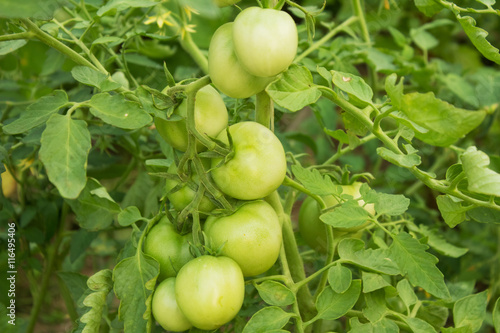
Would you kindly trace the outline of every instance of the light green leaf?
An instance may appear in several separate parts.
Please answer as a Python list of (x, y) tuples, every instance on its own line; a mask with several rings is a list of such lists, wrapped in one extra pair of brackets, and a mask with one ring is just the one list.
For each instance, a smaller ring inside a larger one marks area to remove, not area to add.
[(117, 44), (121, 43), (125, 41), (123, 38), (121, 38), (114, 36), (105, 36), (95, 39), (92, 43), (92, 45), (103, 44), (107, 44), (111, 43), (113, 44)]
[(316, 319), (334, 320), (339, 318), (344, 315), (356, 304), (361, 292), (361, 280), (353, 280), (348, 290), (343, 293), (335, 293), (331, 287), (326, 287), (321, 293), (318, 298), (316, 305), (318, 312)]
[(280, 308), (276, 306), (269, 306), (271, 307), (266, 307), (260, 310), (252, 316), (244, 328), (242, 333), (266, 333), (274, 330), (278, 330), (285, 326), (293, 315), (293, 314), (286, 312)]
[(491, 45), (489, 41), (485, 38), (489, 35), (487, 31), (476, 26), (476, 21), (472, 17), (468, 16), (461, 17), (461, 16), (457, 14), (457, 19), (462, 26), (462, 27), (469, 38), (474, 45), (481, 54), (488, 59), (500, 65), (500, 56), (499, 49)]
[(391, 74), (386, 78), (385, 85), (385, 89), (387, 93), (390, 98), (392, 103), (396, 108), (400, 109), (402, 104), (402, 99), (404, 94), (403, 92), (404, 90), (403, 79), (402, 77), (397, 85), (396, 83), (397, 79), (397, 75), (395, 74)]
[(489, 156), (484, 152), (477, 150), (477, 148), (473, 146), (468, 148), (461, 156), (460, 158), (462, 162), (463, 168), (468, 180), (468, 190), (473, 192), (496, 196), (500, 196), (500, 175), (487, 167), (490, 165)]
[(449, 292), (444, 282), (444, 276), (436, 266), (438, 259), (434, 256), (426, 251), (429, 247), (421, 243), (406, 232), (401, 232), (393, 236), (393, 242), (390, 247), (390, 252), (391, 256), (397, 263), (402, 272), (407, 275), (411, 283), (416, 286), (419, 286), (431, 294), (439, 298), (446, 299), (450, 297)]
[(108, 76), (91, 68), (84, 66), (76, 66), (70, 71), (74, 79), (84, 84), (96, 87), (97, 88), (104, 92), (109, 91), (116, 90), (122, 86), (118, 83), (110, 80)]
[(90, 133), (88, 131), (86, 122), (79, 120), (74, 120), (70, 117), (57, 114), (53, 114), (47, 122), (47, 126), (42, 135), (41, 140), (41, 148), (39, 154), (40, 159), (43, 163), (47, 171), (48, 178), (57, 188), (63, 198), (74, 199), (80, 194), (86, 183), (86, 169), (88, 153), (91, 147)]
[(3, 55), (13, 52), (18, 49), (26, 45), (27, 41), (25, 40), (12, 40), (10, 41), (6, 41), (0, 42), (0, 56)]
[(481, 124), (486, 114), (485, 111), (470, 111), (457, 108), (450, 104), (436, 98), (432, 92), (423, 94), (415, 92), (403, 96), (401, 111), (413, 122), (429, 130), (427, 133), (423, 133), (414, 128), (416, 137), (426, 143), (438, 146), (447, 146), (454, 143)]
[(82, 274), (77, 273), (73, 272), (58, 272), (57, 275), (61, 283), (70, 295), (72, 300), (74, 304), (77, 308), (77, 312), (81, 315), (83, 314), (83, 300), (82, 298), (92, 292), (88, 289), (87, 284), (88, 277)]
[(341, 241), (338, 246), (338, 252), (341, 259), (369, 271), (391, 275), (396, 275), (401, 273), (395, 262), (390, 258), (387, 250), (381, 249), (367, 249), (365, 250), (363, 241), (358, 239), (348, 238)]
[(467, 217), (477, 222), (484, 223), (489, 223), (500, 224), (500, 213), (498, 210), (486, 207), (476, 207), (467, 211)]
[(467, 248), (458, 247), (452, 244), (448, 243), (442, 235), (442, 230), (432, 230), (427, 226), (422, 224), (417, 228), (410, 227), (412, 230), (418, 232), (427, 237), (427, 244), (440, 253), (446, 256), (456, 258), (463, 256), (464, 254), (468, 252)]
[(418, 318), (408, 317), (404, 316), (403, 319), (408, 325), (414, 333), (434, 333), (437, 331), (430, 324), (423, 320)]
[(387, 73), (392, 73), (397, 69), (394, 63), (394, 56), (391, 55), (374, 48), (368, 48), (366, 52), (367, 63), (378, 72)]
[(292, 304), (296, 301), (295, 296), (291, 290), (282, 284), (278, 282), (270, 280), (267, 280), (260, 284), (256, 284), (256, 288), (258, 291), (261, 297), (267, 304), (271, 305), (280, 306), (284, 306)]
[(333, 183), (330, 177), (324, 176), (316, 169), (307, 169), (302, 167), (298, 165), (292, 165), (291, 169), (293, 173), (296, 178), (303, 186), (314, 194), (322, 196), (332, 194), (339, 194), (337, 187)]
[(393, 164), (399, 166), (407, 168), (411, 168), (417, 166), (421, 164), (421, 159), (419, 155), (415, 153), (409, 154), (407, 155), (397, 154), (384, 147), (378, 147), (376, 151), (379, 156)]
[(309, 70), (305, 67), (292, 64), (287, 71), (285, 71), (278, 79), (267, 86), (266, 91), (276, 104), (289, 110), (294, 112), (300, 110), (306, 106), (315, 103), (321, 95), (320, 91), (313, 82), (312, 76)]
[(473, 331), (471, 327), (469, 326), (465, 326), (457, 328), (451, 327), (442, 328), (441, 333), (473, 333)]
[(453, 311), (453, 318), (455, 327), (459, 327), (470, 326), (473, 332), (478, 332), (486, 316), (487, 296), (488, 298), (487, 291), (482, 292), (477, 294), (467, 296), (459, 300), (454, 304)]
[(436, 198), (436, 202), (439, 210), (445, 222), (449, 227), (453, 228), (457, 225), (465, 221), (466, 217), (466, 210), (462, 206), (460, 202), (457, 202), (447, 195), (440, 195)]
[(80, 318), (81, 323), (85, 324), (84, 332), (99, 332), (103, 314), (103, 312), (107, 305), (107, 296), (113, 287), (112, 276), (112, 270), (106, 269), (98, 272), (92, 276), (87, 281), (87, 286), (92, 291), (83, 301), (83, 305), (91, 309)]
[(335, 71), (331, 71), (333, 77), (332, 81), (335, 86), (341, 90), (347, 93), (351, 102), (356, 105), (361, 106), (365, 106), (371, 103), (373, 96), (373, 92), (370, 86), (360, 77), (356, 75), (348, 73)]
[(418, 299), (415, 293), (413, 288), (408, 281), (408, 280), (404, 279), (400, 281), (399, 281), (396, 287), (397, 290), (401, 299), (405, 304), (408, 307), (417, 303)]
[(411, 29), (410, 31), (410, 35), (413, 40), (417, 46), (423, 50), (428, 50), (433, 48), (439, 45), (439, 41), (434, 36), (424, 29), (420, 28), (416, 28), (418, 29)]
[(366, 304), (362, 310), (363, 314), (370, 322), (375, 323), (379, 322), (386, 315), (388, 311), (385, 298), (385, 291), (381, 290), (372, 292), (364, 293), (364, 299)]
[(387, 275), (384, 276), (376, 273), (366, 272), (367, 271), (362, 271), (363, 293), (369, 293), (386, 287), (391, 286)]
[(97, 16), (102, 16), (106, 14), (113, 14), (117, 11), (122, 11), (131, 8), (145, 8), (154, 6), (158, 4), (158, 1), (140, 0), (111, 0), (103, 6), (97, 11)]
[(448, 74), (448, 75), (441, 77), (441, 79), (452, 93), (460, 99), (471, 106), (475, 108), (479, 108), (479, 100), (474, 87), (463, 77), (455, 74)]
[(496, 331), (499, 332), (500, 332), (500, 296), (496, 301), (492, 313), (492, 317), (494, 326)]
[(404, 214), (408, 209), (410, 202), (410, 200), (403, 195), (399, 194), (399, 195), (390, 194), (379, 192), (374, 191), (376, 190), (369, 190), (364, 197), (365, 203), (374, 203), (377, 214), (383, 214), (392, 216), (396, 216)]
[(320, 216), (320, 220), (327, 224), (332, 226), (335, 228), (348, 228), (360, 226), (366, 223), (370, 216), (368, 212), (358, 204), (358, 202), (353, 200), (349, 200), (333, 210), (323, 214)]
[(142, 253), (142, 251), (137, 251), (135, 256), (124, 259), (117, 264), (113, 271), (114, 290), (117, 297), (120, 301), (118, 316), (124, 322), (124, 332), (149, 332), (153, 321), (151, 314), (151, 305), (152, 295), (156, 282), (159, 271), (159, 263), (151, 257)]
[(419, 10), (427, 16), (430, 17), (437, 13), (442, 9), (441, 5), (432, 0), (415, 0), (415, 4)]
[(105, 122), (117, 127), (127, 129), (136, 129), (141, 128), (151, 123), (152, 117), (145, 111), (141, 107), (138, 103), (132, 102), (127, 100), (121, 95), (111, 95), (107, 93), (100, 93), (93, 96), (90, 101), (91, 110), (90, 110), (93, 115), (100, 118)]
[(338, 293), (342, 293), (346, 291), (350, 287), (352, 280), (352, 273), (350, 269), (340, 264), (338, 264), (328, 269), (328, 281), (334, 292)]
[(49, 118), (68, 102), (68, 97), (65, 91), (57, 90), (51, 95), (42, 97), (32, 104), (27, 107), (26, 111), (21, 114), (21, 117), (9, 124), (3, 127), (3, 131), (7, 134), (18, 134), (23, 133), (35, 127), (45, 123)]
[(139, 210), (136, 206), (130, 206), (118, 213), (118, 223), (122, 226), (128, 226), (142, 219), (143, 219)]
[(76, 200), (66, 200), (76, 214), (76, 218), (82, 228), (90, 230), (98, 230), (106, 228), (112, 223), (114, 216), (121, 212), (121, 208), (109, 195), (106, 190), (96, 179), (88, 178), (86, 185), (84, 189)]

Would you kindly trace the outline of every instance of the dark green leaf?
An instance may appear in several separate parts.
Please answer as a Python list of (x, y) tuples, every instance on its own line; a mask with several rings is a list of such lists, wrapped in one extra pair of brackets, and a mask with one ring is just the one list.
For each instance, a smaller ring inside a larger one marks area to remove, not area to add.
[(351, 270), (344, 266), (338, 264), (328, 269), (328, 281), (334, 292), (338, 293), (342, 293), (346, 291), (350, 287), (352, 280), (352, 274)]
[(118, 223), (123, 226), (128, 226), (142, 219), (143, 219), (139, 210), (136, 206), (130, 206), (118, 213)]
[(462, 162), (463, 168), (468, 180), (468, 190), (473, 192), (496, 196), (500, 197), (500, 175), (487, 167), (490, 165), (489, 156), (484, 152), (477, 150), (477, 148), (473, 146), (468, 148), (461, 156), (460, 158)]
[(100, 7), (97, 13), (98, 16), (102, 16), (109, 13), (116, 13), (116, 11), (122, 11), (131, 8), (145, 8), (154, 6), (159, 3), (155, 1), (143, 0), (112, 0), (108, 2), (104, 6)]
[(427, 16), (431, 17), (432, 16), (437, 13), (442, 9), (441, 5), (432, 0), (415, 0), (415, 4), (419, 10)]
[(109, 91), (115, 90), (121, 87), (121, 84), (110, 80), (110, 78), (106, 75), (91, 68), (84, 66), (76, 66), (70, 71), (74, 79), (84, 84), (96, 87), (97, 88), (104, 92)]
[(3, 131), (7, 134), (18, 134), (23, 133), (46, 122), (50, 117), (66, 104), (68, 103), (68, 97), (65, 91), (59, 90), (55, 90), (53, 94), (54, 95), (44, 96), (34, 103), (28, 106), (25, 112), (23, 112), (20, 118), (3, 127)]
[(332, 181), (330, 177), (322, 175), (318, 170), (314, 169), (307, 169), (302, 167), (298, 165), (292, 165), (291, 169), (294, 175), (299, 182), (310, 191), (314, 194), (322, 196), (332, 194), (337, 194), (338, 190)]
[(436, 202), (439, 210), (445, 222), (448, 226), (452, 228), (466, 220), (466, 209), (462, 208), (461, 202), (456, 201), (448, 195), (440, 195), (436, 198)]
[(471, 326), (473, 332), (478, 332), (486, 316), (486, 310), (488, 294), (488, 291), (484, 291), (477, 294), (467, 296), (461, 299), (456, 302), (453, 308), (453, 318), (455, 327)]
[(371, 88), (361, 77), (348, 73), (335, 71), (331, 71), (333, 77), (332, 81), (334, 85), (343, 91), (347, 93), (352, 103), (359, 106), (365, 106), (371, 104), (373, 96), (373, 92)]
[(472, 17), (468, 16), (461, 17), (461, 16), (457, 14), (457, 19), (462, 26), (462, 27), (469, 38), (474, 45), (484, 57), (500, 65), (500, 54), (498, 49), (491, 45), (489, 41), (485, 38), (489, 35), (487, 31), (476, 26), (476, 21)]
[(409, 307), (417, 303), (418, 299), (415, 293), (413, 288), (410, 284), (407, 279), (404, 279), (399, 282), (398, 283), (396, 287), (400, 297), (403, 301), (407, 307)]
[(363, 240), (348, 238), (341, 241), (338, 246), (338, 252), (341, 259), (357, 266), (359, 266), (366, 270), (391, 275), (395, 275), (400, 274), (400, 271), (396, 264), (389, 256), (389, 251), (382, 249), (365, 249)]
[(318, 312), (316, 319), (335, 320), (346, 314), (356, 303), (361, 293), (361, 280), (353, 280), (348, 290), (343, 293), (335, 293), (331, 287), (326, 287), (319, 296), (316, 305)]
[(47, 122), (47, 126), (42, 135), (41, 142), (41, 148), (39, 153), (40, 159), (46, 168), (49, 179), (57, 188), (62, 197), (72, 199), (77, 197), (85, 186), (86, 182), (86, 174), (87, 156), (91, 147), (90, 136), (86, 122), (79, 120), (74, 120), (69, 116), (64, 116), (57, 114), (53, 114)]
[(430, 324), (423, 320), (418, 318), (408, 317), (403, 317), (403, 319), (408, 325), (414, 333), (434, 333), (437, 331)]
[(271, 305), (280, 306), (284, 306), (292, 304), (295, 302), (295, 296), (291, 290), (282, 284), (278, 282), (270, 280), (266, 280), (263, 283), (255, 285), (261, 297), (267, 304)]
[(65, 0), (46, 0), (42, 1), (36, 0), (25, 0), (21, 1), (11, 0), (0, 0), (0, 18), (23, 18), (34, 17), (34, 18), (47, 20), (53, 17), (53, 12), (61, 6), (68, 2)]
[(370, 293), (377, 290), (390, 286), (391, 286), (389, 277), (386, 275), (380, 275), (380, 274), (363, 271), (362, 271), (363, 293)]
[(266, 333), (274, 330), (278, 330), (285, 326), (293, 315), (293, 314), (286, 312), (280, 308), (275, 306), (269, 306), (271, 307), (266, 307), (260, 310), (252, 316), (244, 328), (242, 333)]
[(126, 100), (123, 95), (111, 95), (107, 93), (101, 93), (93, 96), (90, 101), (89, 105), (91, 106), (90, 110), (93, 115), (100, 118), (105, 122), (117, 127), (127, 129), (137, 129), (145, 126), (152, 122), (152, 117), (137, 103)]
[(496, 331), (499, 332), (500, 332), (500, 296), (496, 301), (492, 313), (492, 317), (494, 326)]

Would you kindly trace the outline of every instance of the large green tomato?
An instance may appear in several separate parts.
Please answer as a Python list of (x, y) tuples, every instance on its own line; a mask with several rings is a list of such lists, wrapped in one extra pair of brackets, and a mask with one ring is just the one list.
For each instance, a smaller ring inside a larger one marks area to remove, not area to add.
[[(327, 226), (320, 220), (321, 210), (317, 202), (311, 197), (307, 197), (304, 201), (299, 211), (299, 216), (298, 220), (299, 224), (299, 232), (304, 240), (310, 247), (319, 252), (326, 252), (327, 246)], [(334, 229), (334, 237), (344, 237), (348, 235), (352, 237), (357, 237), (361, 235), (358, 232), (371, 222), (367, 222), (361, 226), (353, 228), (344, 228)], [(351, 185), (342, 185), (342, 194), (352, 195), (354, 199), (360, 198), (360, 194), (359, 190), (362, 184), (361, 182), (356, 182)], [(325, 196), (323, 199), (328, 208), (329, 207), (339, 204), (338, 200), (333, 196)], [(360, 206), (364, 206), (365, 210), (372, 215), (375, 214), (374, 205), (370, 204), (364, 205), (364, 200), (359, 200), (358, 202)]]
[(184, 264), (193, 259), (189, 247), (189, 242), (192, 242), (192, 236), (190, 233), (185, 235), (180, 235), (165, 216), (160, 222), (151, 229), (146, 238), (144, 248), (144, 252), (158, 261), (160, 265), (159, 281), (169, 277), (174, 277)]
[(234, 48), (237, 56), (239, 60), (251, 74), (262, 77), (268, 77), (276, 75), (285, 70), (293, 61), (297, 52), (298, 40), (298, 35), (296, 25), (291, 16), (287, 13), (282, 11), (271, 9), (263, 9), (259, 7), (250, 7), (239, 13), (234, 22), (233, 34)]
[(222, 255), (229, 257), (237, 262), (245, 276), (253, 276), (263, 273), (273, 266), (279, 255), (282, 236), (280, 223), (277, 215), (274, 210), (267, 202), (258, 200), (245, 204), (236, 211), (232, 215), (221, 217), (210, 216), (206, 221), (204, 229), (212, 247), (215, 249), (222, 247)]
[[(223, 99), (214, 87), (208, 85), (199, 90), (196, 95), (195, 106), (195, 124), (198, 131), (209, 136), (214, 137), (227, 127), (228, 119), (228, 114)], [(168, 121), (155, 116), (155, 125), (158, 132), (164, 140), (174, 148), (182, 151), (186, 151), (188, 143), (188, 134), (186, 126), (187, 108), (187, 101), (185, 100), (175, 109), (174, 114), (181, 116), (184, 119), (177, 121)], [(198, 151), (206, 149), (199, 141), (196, 146)]]
[[(272, 131), (260, 124), (255, 122), (241, 122), (228, 127), (233, 141), (234, 155), (229, 161), (217, 168), (216, 167), (221, 161), (221, 159), (212, 159), (212, 178), (221, 191), (230, 196), (242, 200), (253, 200), (262, 198), (268, 195), (278, 188), (285, 178), (286, 172), (286, 159), (284, 150), (282, 144)], [(216, 138), (228, 144), (227, 133), (224, 131)]]
[(226, 23), (219, 28), (214, 34), (210, 43), (208, 57), (209, 74), (214, 85), (222, 92), (228, 96), (235, 98), (246, 98), (261, 92), (275, 77), (266, 78), (254, 76), (247, 71), (240, 63), (234, 51), (233, 40), (233, 27), (234, 23)]
[[(167, 197), (177, 211), (181, 211), (195, 199), (196, 193), (188, 184), (184, 184), (184, 186), (178, 190), (174, 192), (167, 195)], [(215, 205), (208, 197), (204, 196), (201, 201), (199, 207), (199, 211), (207, 213), (211, 211), (217, 207)], [(168, 192), (178, 185), (180, 182), (176, 180), (170, 179), (166, 179), (165, 191)], [(177, 174), (177, 167), (174, 162), (168, 169), (169, 173), (173, 174)], [(197, 174), (193, 172), (191, 176), (191, 180), (195, 183), (199, 185), (199, 178)], [(206, 169), (208, 170), (208, 166)]]
[(181, 332), (187, 330), (193, 326), (187, 319), (178, 307), (175, 295), (175, 278), (171, 277), (161, 282), (156, 288), (153, 295), (152, 304), (152, 312), (155, 319), (164, 329), (168, 331)]
[(244, 278), (240, 268), (234, 260), (224, 256), (218, 257), (209, 256), (205, 255), (192, 260), (182, 267), (177, 277), (175, 287), (175, 295), (179, 307), (189, 321), (196, 327), (205, 330), (212, 330), (219, 327), (233, 319), (240, 309), (243, 303), (244, 293)]

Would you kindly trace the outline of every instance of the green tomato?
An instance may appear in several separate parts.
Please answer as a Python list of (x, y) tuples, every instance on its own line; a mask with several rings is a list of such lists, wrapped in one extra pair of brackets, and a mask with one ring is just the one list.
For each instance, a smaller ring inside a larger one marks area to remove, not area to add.
[[(228, 114), (223, 99), (214, 87), (208, 85), (199, 90), (196, 95), (195, 108), (195, 124), (198, 131), (212, 137), (216, 136), (227, 127), (228, 119)], [(187, 100), (183, 100), (179, 106), (175, 109), (174, 114), (181, 116), (183, 120), (173, 121), (169, 121), (155, 116), (155, 125), (158, 132), (163, 139), (174, 148), (182, 151), (186, 151), (188, 143), (188, 134), (186, 126), (187, 108)], [(196, 146), (198, 151), (206, 149), (199, 141)]]
[(232, 320), (239, 311), (243, 303), (245, 288), (243, 275), (241, 269), (235, 261), (227, 257), (215, 257), (205, 255), (192, 260), (182, 267), (177, 277), (175, 287), (175, 295), (179, 307), (186, 317), (195, 327), (205, 330), (213, 330)]
[(292, 17), (287, 12), (271, 9), (263, 9), (259, 7), (250, 7), (239, 13), (234, 22), (233, 35), (235, 53), (241, 63), (251, 74), (262, 77), (268, 77), (276, 75), (287, 69), (294, 59), (297, 51), (298, 41), (298, 35), (296, 26)]
[[(308, 245), (315, 250), (322, 253), (326, 252), (327, 246), (327, 226), (320, 220), (321, 210), (317, 202), (311, 197), (307, 197), (304, 201), (299, 211), (299, 216), (298, 220), (299, 224), (299, 232), (301, 236)], [(361, 238), (361, 230), (367, 226), (370, 222), (367, 222), (359, 227), (349, 228), (342, 228), (334, 229), (334, 238), (350, 236), (349, 237)], [(342, 185), (342, 194), (352, 195), (354, 199), (360, 198), (360, 194), (359, 190), (362, 184), (361, 182), (356, 182), (351, 185)], [(323, 197), (323, 199), (327, 207), (330, 207), (338, 204), (340, 202), (332, 195)], [(368, 204), (364, 206), (365, 210), (372, 215), (375, 213), (373, 204)], [(364, 205), (364, 201), (359, 199), (358, 203), (362, 206)]]
[[(195, 199), (196, 193), (188, 184), (183, 184), (185, 185), (175, 192), (167, 194), (167, 197), (172, 204), (175, 209), (180, 212)], [(199, 207), (199, 211), (207, 213), (211, 211), (217, 207), (208, 197), (204, 196), (201, 201)], [(166, 180), (165, 191), (168, 193), (181, 182), (171, 179)], [(173, 162), (167, 171), (172, 174), (177, 174), (177, 166)], [(191, 179), (195, 184), (199, 185), (200, 181), (198, 176), (194, 171), (191, 175)], [(207, 165), (206, 170), (210, 169)]]
[(181, 267), (193, 258), (190, 252), (189, 246), (189, 242), (192, 242), (192, 237), (191, 233), (184, 235), (180, 235), (172, 224), (171, 224), (165, 216), (160, 222), (151, 229), (146, 238), (144, 248), (144, 252), (158, 261), (160, 265), (160, 273), (158, 279), (162, 280), (166, 278), (176, 276)]
[[(234, 156), (228, 161), (218, 167), (217, 166), (223, 159), (212, 159), (212, 178), (221, 191), (230, 196), (242, 200), (253, 200), (262, 198), (268, 195), (278, 188), (285, 178), (286, 172), (286, 159), (284, 150), (282, 144), (272, 131), (260, 124), (255, 122), (240, 122), (229, 127), (229, 131), (231, 135), (234, 149)], [(224, 131), (216, 138), (228, 144), (227, 132)]]
[(214, 85), (222, 92), (228, 96), (235, 98), (247, 98), (260, 92), (274, 79), (274, 77), (266, 78), (254, 76), (247, 71), (240, 63), (234, 51), (233, 38), (233, 27), (234, 23), (226, 23), (219, 28), (214, 34), (210, 43), (208, 57), (209, 74)]
[(281, 244), (282, 236), (280, 223), (277, 215), (274, 210), (267, 202), (258, 200), (245, 204), (236, 211), (232, 215), (220, 217), (210, 216), (205, 223), (204, 230), (208, 238), (213, 249), (222, 247), (222, 255), (226, 256), (237, 262), (241, 269), (244, 276), (252, 276), (264, 273), (273, 266), (279, 255)]
[(224, 7), (232, 5), (242, 0), (214, 0), (214, 3), (219, 7)]
[(155, 289), (152, 300), (152, 312), (155, 319), (164, 329), (168, 331), (181, 332), (187, 330), (192, 327), (192, 325), (183, 314), (179, 308), (175, 296), (175, 278), (171, 277), (161, 282)]

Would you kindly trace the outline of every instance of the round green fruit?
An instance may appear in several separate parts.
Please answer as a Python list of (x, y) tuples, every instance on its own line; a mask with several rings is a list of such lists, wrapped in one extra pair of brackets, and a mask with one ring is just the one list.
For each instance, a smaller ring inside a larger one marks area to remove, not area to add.
[(271, 9), (263, 9), (259, 7), (250, 7), (239, 13), (234, 22), (233, 32), (234, 48), (236, 55), (243, 66), (253, 75), (263, 77), (270, 77), (278, 74), (287, 69), (294, 59), (296, 55), (298, 43), (298, 35), (296, 25), (292, 17), (287, 12)]
[(213, 83), (220, 91), (228, 96), (235, 98), (247, 98), (260, 92), (274, 79), (274, 77), (266, 78), (254, 76), (247, 71), (240, 63), (234, 51), (233, 36), (233, 27), (234, 23), (226, 23), (219, 28), (214, 34), (210, 43), (208, 57), (209, 74)]
[[(199, 90), (196, 95), (194, 115), (196, 128), (200, 133), (205, 134), (211, 137), (215, 137), (223, 130), (227, 127), (228, 119), (228, 114), (223, 99), (214, 87), (208, 85)], [(179, 106), (175, 109), (174, 114), (179, 116), (183, 119), (175, 121), (169, 121), (155, 116), (155, 125), (158, 132), (163, 139), (174, 148), (181, 151), (186, 151), (188, 143), (188, 134), (186, 125), (187, 109), (187, 100), (183, 100)], [(199, 141), (196, 146), (198, 151), (206, 149)]]
[[(217, 166), (221, 161), (221, 159), (212, 159), (212, 169), (211, 174), (214, 181), (221, 191), (234, 198), (242, 200), (253, 200), (262, 198), (270, 194), (280, 186), (284, 179), (286, 174), (286, 157), (282, 144), (272, 131), (260, 124), (255, 122), (240, 122), (229, 127), (229, 131), (231, 135), (234, 149), (234, 155), (230, 160), (218, 167)], [(228, 138), (225, 130), (216, 138), (228, 144)]]
[(146, 238), (144, 248), (144, 252), (158, 261), (160, 265), (160, 273), (158, 278), (160, 281), (169, 277), (174, 277), (185, 264), (193, 258), (190, 252), (189, 246), (189, 242), (192, 242), (192, 236), (190, 233), (185, 235), (180, 235), (172, 224), (171, 224), (165, 216), (161, 221), (150, 230)]
[(205, 330), (213, 330), (223, 325), (233, 319), (239, 311), (243, 303), (245, 288), (243, 275), (239, 266), (234, 260), (224, 256), (218, 257), (209, 256), (205, 255), (192, 260), (182, 267), (177, 277), (175, 285), (175, 294), (178, 306), (186, 317), (195, 327)]
[(161, 282), (156, 288), (153, 295), (152, 304), (152, 312), (156, 321), (167, 331), (180, 332), (190, 329), (192, 325), (187, 319), (179, 308), (175, 296), (175, 278), (171, 277)]
[(237, 262), (241, 269), (244, 276), (253, 276), (261, 274), (265, 272), (274, 265), (279, 255), (281, 245), (282, 235), (280, 223), (277, 215), (274, 210), (267, 202), (259, 200), (244, 204), (235, 212), (232, 215), (220, 217), (211, 216), (207, 219), (204, 229), (213, 249), (217, 249), (222, 246), (222, 255), (226, 256)]

